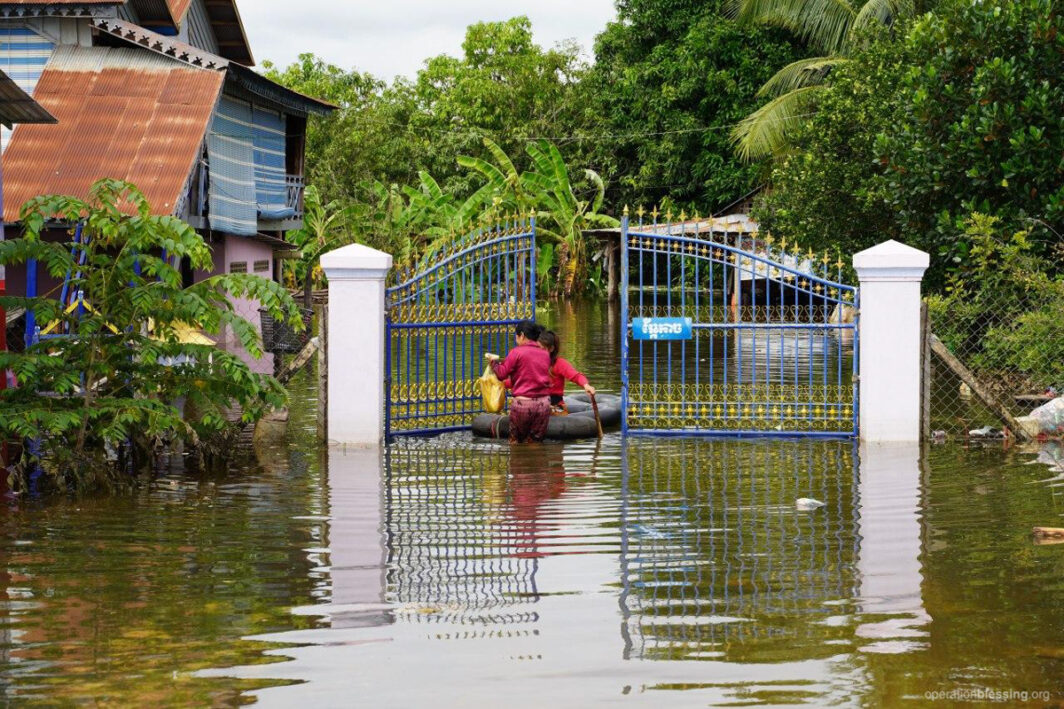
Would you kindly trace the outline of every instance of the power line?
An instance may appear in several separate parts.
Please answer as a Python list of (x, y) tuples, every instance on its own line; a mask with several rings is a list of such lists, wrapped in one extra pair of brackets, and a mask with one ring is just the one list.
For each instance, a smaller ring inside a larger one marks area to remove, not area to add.
[[(742, 124), (742, 121), (715, 126), (702, 126), (690, 128), (659, 131), (650, 131), (626, 133), (576, 133), (564, 136), (521, 136), (506, 132), (480, 128), (470, 128), (463, 130), (457, 130), (427, 126), (414, 127), (409, 124), (360, 117), (360, 120), (378, 125), (398, 128), (412, 134), (417, 135), (427, 132), (456, 136), (522, 139), (529, 141), (544, 140), (558, 144), (576, 142), (604, 142), (608, 140), (620, 140), (645, 137), (729, 131)], [(777, 119), (774, 122), (811, 117), (816, 113), (810, 112)]]

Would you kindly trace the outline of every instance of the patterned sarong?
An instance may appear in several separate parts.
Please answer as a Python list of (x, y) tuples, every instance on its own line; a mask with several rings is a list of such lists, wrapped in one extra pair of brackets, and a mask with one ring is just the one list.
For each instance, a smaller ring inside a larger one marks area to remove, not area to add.
[(511, 402), (509, 414), (509, 439), (511, 443), (540, 442), (544, 439), (551, 414), (550, 401), (549, 396), (530, 399), (515, 399)]

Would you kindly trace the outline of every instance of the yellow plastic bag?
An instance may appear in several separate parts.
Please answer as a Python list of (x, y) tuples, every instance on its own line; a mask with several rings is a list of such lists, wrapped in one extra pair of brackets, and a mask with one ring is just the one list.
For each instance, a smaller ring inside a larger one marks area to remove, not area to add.
[(498, 379), (489, 363), (486, 367), (483, 374), (477, 381), (482, 397), (485, 411), (489, 413), (499, 413), (503, 410), (505, 402), (505, 388), (502, 382)]

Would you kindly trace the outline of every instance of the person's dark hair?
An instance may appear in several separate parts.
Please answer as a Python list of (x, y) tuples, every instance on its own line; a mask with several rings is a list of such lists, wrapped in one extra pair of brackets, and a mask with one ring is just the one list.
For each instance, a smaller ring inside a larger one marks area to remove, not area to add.
[(552, 331), (546, 330), (540, 334), (538, 340), (539, 344), (550, 353), (551, 365), (555, 364), (558, 358), (560, 350), (560, 338)]
[(540, 335), (543, 331), (543, 327), (531, 320), (525, 320), (518, 323), (515, 328), (515, 334), (522, 335), (531, 341), (538, 341)]

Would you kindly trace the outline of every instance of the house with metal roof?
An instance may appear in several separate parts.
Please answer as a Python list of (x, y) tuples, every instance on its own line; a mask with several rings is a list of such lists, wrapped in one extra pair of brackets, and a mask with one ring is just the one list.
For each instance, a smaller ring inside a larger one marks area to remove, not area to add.
[[(196, 272), (182, 263), (182, 274), (188, 285), (217, 272), (246, 272), (278, 278), (278, 254), (289, 248), (284, 233), (301, 225), (307, 116), (328, 113), (335, 107), (273, 83), (251, 69), (254, 61), (235, 0), (0, 0), (0, 69), (58, 120), (58, 125), (22, 125), (0, 131), (5, 173), (3, 222), (16, 224), (22, 203), (36, 195), (54, 193), (86, 196), (93, 181), (106, 177), (126, 179), (146, 194), (156, 215), (175, 215), (197, 228), (214, 252), (214, 271)], [(26, 269), (8, 269), (8, 293), (24, 293), (28, 287)], [(37, 290), (42, 295), (57, 285), (41, 272)], [(253, 321), (257, 318), (257, 303), (236, 305)]]
[[(17, 124), (29, 123), (44, 124), (55, 124), (57, 120), (26, 93), (8, 76), (0, 70), (0, 124), (9, 128)], [(0, 306), (0, 351), (6, 350), (6, 333), (7, 325), (6, 312)], [(6, 295), (6, 268), (0, 263), (0, 296)], [(7, 377), (5, 372), (0, 372), (0, 391), (7, 386)], [(2, 160), (0, 160), (0, 209), (2, 209)], [(4, 225), (0, 221), (0, 242), (4, 237)]]

